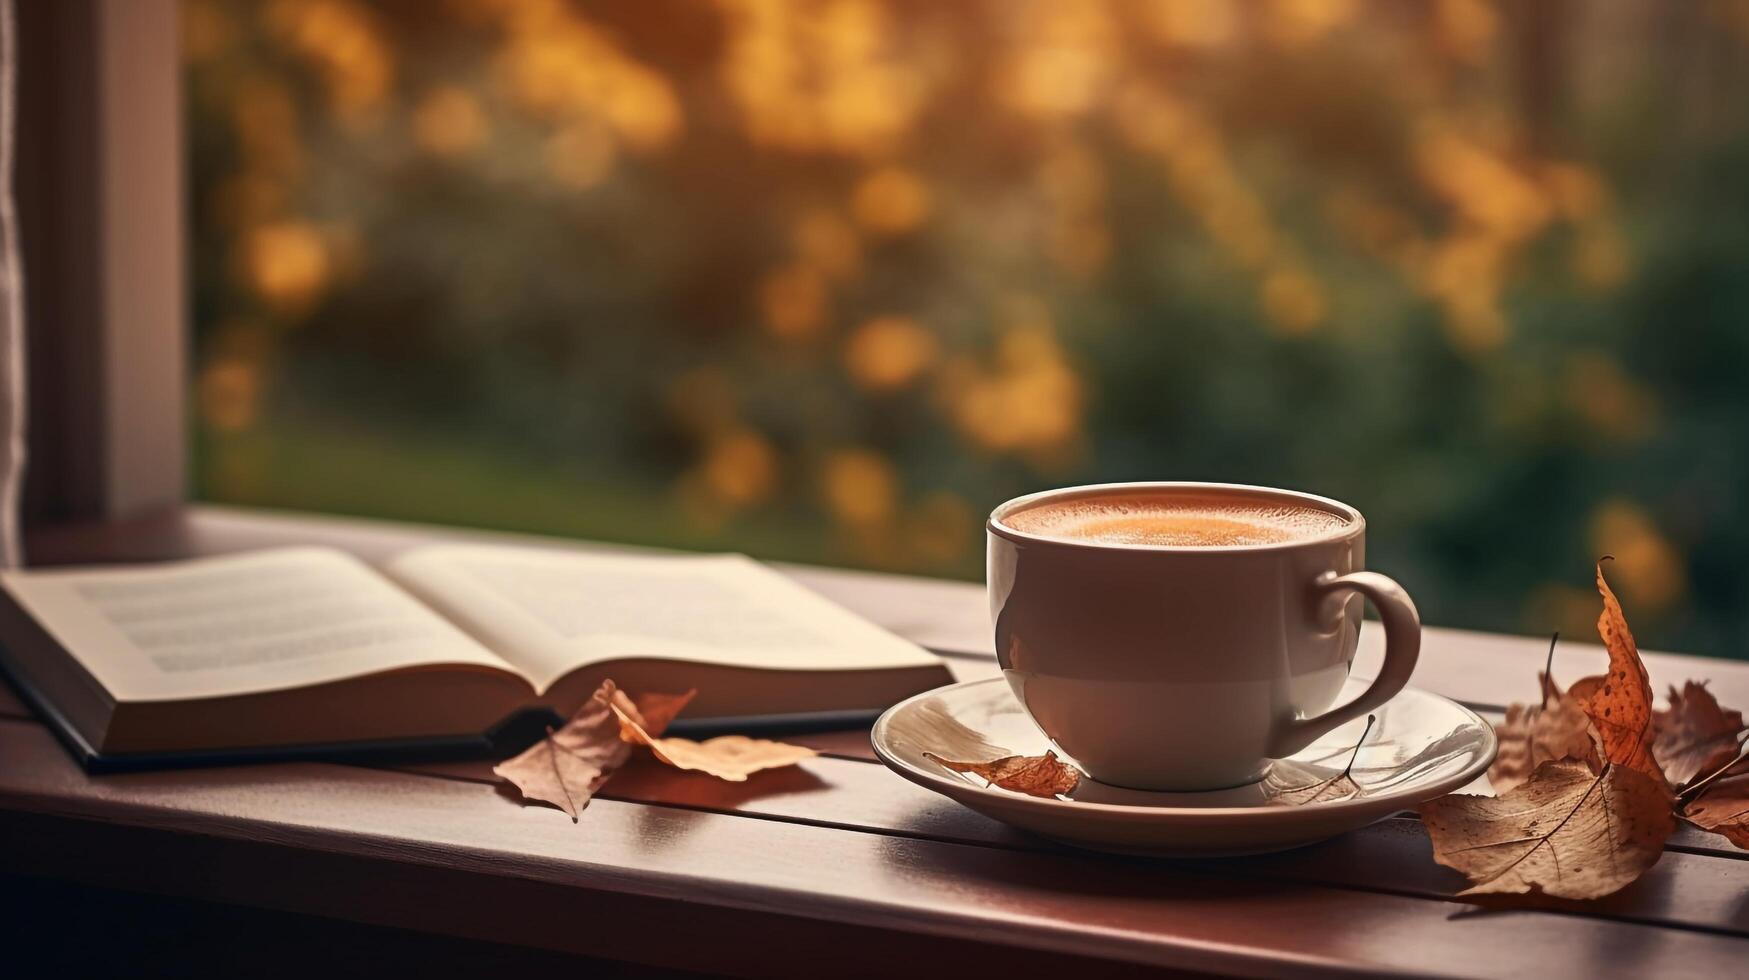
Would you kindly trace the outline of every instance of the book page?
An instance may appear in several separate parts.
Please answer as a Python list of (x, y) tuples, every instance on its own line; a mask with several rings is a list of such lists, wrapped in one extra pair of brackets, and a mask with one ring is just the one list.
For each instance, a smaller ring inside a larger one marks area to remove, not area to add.
[(340, 552), (318, 548), (291, 548), (181, 562), (88, 569), (3, 572), (0, 580), (24, 608), (119, 700), (169, 700), (223, 696), (305, 686), (402, 668), (454, 663), (503, 672), (510, 666), (362, 562)]
[(928, 652), (865, 621), (749, 558), (738, 555), (656, 555), (594, 554), (496, 546), (443, 545), (417, 548), (389, 562), (386, 572), (499, 651), (543, 693), (557, 679), (578, 667), (614, 659), (651, 658), (780, 670), (857, 670), (934, 665), (939, 662)]

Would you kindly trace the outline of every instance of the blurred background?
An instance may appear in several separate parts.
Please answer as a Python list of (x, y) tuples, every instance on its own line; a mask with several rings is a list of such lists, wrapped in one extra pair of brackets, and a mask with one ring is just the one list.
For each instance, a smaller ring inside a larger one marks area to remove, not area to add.
[(1749, 3), (1232, 0), (715, 0), (183, 0), (195, 314), (195, 486), (205, 500), (514, 529), (979, 579), (983, 514), (1006, 497), (1049, 486), (1124, 479), (1212, 479), (1296, 487), (1355, 503), (1370, 519), (1369, 564), (1403, 580), (1432, 624), (1594, 638), (1591, 561), (1602, 552), (1644, 646), (1749, 658)]

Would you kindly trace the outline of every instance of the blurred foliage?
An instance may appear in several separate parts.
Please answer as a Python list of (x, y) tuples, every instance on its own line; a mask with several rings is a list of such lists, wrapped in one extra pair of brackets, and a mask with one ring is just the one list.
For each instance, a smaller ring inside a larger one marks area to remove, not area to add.
[(195, 263), (197, 486), (207, 499), (476, 524), (977, 577), (983, 513), (1007, 497), (1043, 486), (1122, 479), (1215, 479), (1299, 487), (1351, 501), (1370, 515), (1370, 563), (1403, 579), (1432, 623), (1587, 636), (1596, 613), (1589, 562), (1603, 552), (1646, 644), (1749, 657), (1749, 382), (1748, 3), (1298, 0), (984, 0), (649, 0), (634, 4), (523, 0), (184, 0)]

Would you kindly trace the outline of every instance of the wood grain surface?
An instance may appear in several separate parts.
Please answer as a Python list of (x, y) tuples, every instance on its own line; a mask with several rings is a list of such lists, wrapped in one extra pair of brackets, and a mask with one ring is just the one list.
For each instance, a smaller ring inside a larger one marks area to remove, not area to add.
[[(1313, 847), (1277, 855), (1219, 861), (1169, 862), (1084, 853), (1012, 830), (890, 774), (871, 757), (866, 729), (795, 736), (824, 755), (735, 785), (641, 761), (618, 773), (576, 825), (553, 808), (526, 806), (498, 785), (485, 762), (380, 768), (301, 764), (87, 777), (8, 690), (0, 693), (0, 871), (682, 970), (798, 975), (917, 972), (920, 963), (971, 971), (1114, 973), (1135, 969), (1273, 976), (1328, 974), (1511, 976), (1558, 967), (1554, 975), (1736, 975), (1749, 949), (1749, 861), (1720, 838), (1684, 827), (1655, 868), (1629, 889), (1600, 902), (1496, 913), (1454, 899), (1462, 878), (1433, 863), (1425, 830), (1407, 814)], [(143, 560), (313, 540), (350, 548), (370, 559), (453, 531), (198, 508), (121, 527), (67, 530), (32, 540), (32, 559), (64, 563), (123, 557)], [(944, 652), (960, 678), (995, 676), (977, 586), (786, 566), (800, 581), (899, 633)], [(1531, 695), (1546, 640), (1430, 629), (1416, 683), (1487, 711)], [(1749, 706), (1749, 664), (1648, 654), (1655, 685), (1706, 676), (1724, 703)], [(1602, 651), (1573, 643), (1555, 668), (1567, 680), (1598, 669)]]

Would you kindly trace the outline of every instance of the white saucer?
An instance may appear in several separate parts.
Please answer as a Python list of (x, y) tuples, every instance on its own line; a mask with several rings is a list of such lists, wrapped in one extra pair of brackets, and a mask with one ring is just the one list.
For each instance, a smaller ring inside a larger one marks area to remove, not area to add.
[[(1109, 851), (1180, 857), (1261, 853), (1306, 845), (1364, 826), (1460, 788), (1487, 770), (1498, 747), (1491, 725), (1471, 711), (1438, 695), (1408, 687), (1380, 710), (1350, 773), (1360, 795), (1297, 806), (1271, 802), (1272, 788), (1308, 786), (1341, 773), (1365, 727), (1365, 718), (1340, 727), (1301, 753), (1273, 764), (1270, 775), (1260, 782), (1230, 789), (1196, 793), (1149, 792), (1109, 786), (1084, 777), (1068, 798), (1038, 798), (988, 786), (980, 777), (954, 772), (925, 757), (925, 752), (962, 761), (986, 761), (1009, 755), (1039, 755), (1055, 748), (1024, 713), (1003, 677), (951, 685), (917, 695), (886, 710), (872, 729), (873, 747), (882, 761), (900, 775), (995, 819), (1073, 845)], [(1352, 698), (1368, 683), (1351, 679), (1339, 700)]]

